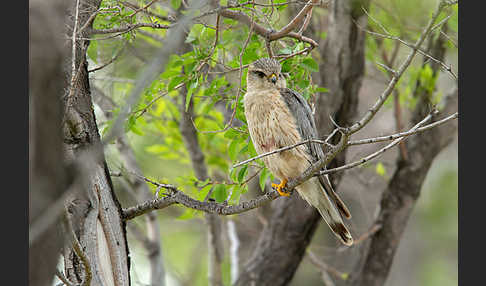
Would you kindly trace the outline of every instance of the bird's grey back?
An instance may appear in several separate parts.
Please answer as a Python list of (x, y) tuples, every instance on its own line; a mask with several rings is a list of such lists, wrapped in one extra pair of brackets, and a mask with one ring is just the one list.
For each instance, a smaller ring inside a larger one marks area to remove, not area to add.
[[(279, 91), (294, 117), (298, 129), (303, 140), (314, 139), (318, 139), (318, 134), (314, 119), (310, 107), (305, 99), (297, 92), (287, 88), (281, 88)], [(328, 175), (327, 174), (318, 176), (319, 181), (338, 209), (341, 215), (349, 219), (351, 215), (344, 203), (335, 192)], [(308, 152), (312, 155), (313, 163), (320, 159), (324, 158), (324, 154), (321, 143), (309, 143), (306, 144)], [(323, 170), (327, 169), (323, 166)]]
[[(281, 88), (279, 90), (286, 104), (295, 118), (295, 121), (298, 128), (301, 136), (303, 140), (314, 139), (318, 139), (317, 131), (314, 119), (310, 107), (304, 97), (295, 91), (287, 88)], [(308, 143), (306, 145), (310, 154), (315, 162), (324, 156), (322, 148), (319, 143)]]

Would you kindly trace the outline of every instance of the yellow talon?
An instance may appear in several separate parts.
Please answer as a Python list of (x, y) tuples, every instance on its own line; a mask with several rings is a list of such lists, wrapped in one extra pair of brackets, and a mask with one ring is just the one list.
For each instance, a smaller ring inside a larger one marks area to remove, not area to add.
[(276, 188), (277, 192), (282, 196), (290, 196), (290, 194), (286, 192), (282, 191), (282, 189), (286, 186), (287, 180), (285, 179), (283, 179), (280, 184), (276, 184), (272, 183), (272, 187)]

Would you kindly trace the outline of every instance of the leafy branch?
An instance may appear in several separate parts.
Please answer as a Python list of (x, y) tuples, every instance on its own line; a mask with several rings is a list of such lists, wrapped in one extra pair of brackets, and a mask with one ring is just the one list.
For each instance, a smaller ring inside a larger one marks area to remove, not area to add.
[[(388, 85), (375, 103), (362, 118), (350, 127), (346, 128), (337, 126), (335, 130), (324, 140), (313, 139), (305, 141), (254, 157), (233, 166), (233, 168), (246, 164), (257, 159), (294, 148), (303, 144), (311, 143), (326, 144), (331, 147), (322, 159), (314, 163), (300, 176), (289, 181), (284, 190), (290, 192), (297, 186), (317, 174), (327, 174), (355, 167), (368, 161), (383, 153), (399, 143), (408, 136), (428, 130), (457, 118), (457, 112), (443, 119), (428, 125), (422, 126), (438, 113), (435, 109), (408, 131), (391, 135), (354, 141), (349, 140), (350, 136), (360, 130), (369, 123), (391, 93), (400, 78), (411, 63), (419, 48), (430, 33), (437, 18), (441, 11), (447, 4), (441, 2), (429, 22), (412, 48), (412, 50), (400, 67), (393, 75)], [(164, 208), (177, 203), (196, 210), (224, 215), (238, 214), (258, 207), (279, 197), (278, 193), (274, 190), (268, 192), (254, 199), (234, 205), (229, 205), (212, 201), (202, 202), (191, 198), (173, 185), (161, 184), (141, 176), (143, 180), (168, 191), (163, 198), (150, 201), (123, 210), (123, 217), (128, 220), (152, 210)], [(332, 169), (321, 171), (335, 156), (349, 146), (387, 141), (394, 140), (388, 145), (358, 161)], [(338, 132), (342, 136), (336, 145), (331, 145), (327, 142)]]

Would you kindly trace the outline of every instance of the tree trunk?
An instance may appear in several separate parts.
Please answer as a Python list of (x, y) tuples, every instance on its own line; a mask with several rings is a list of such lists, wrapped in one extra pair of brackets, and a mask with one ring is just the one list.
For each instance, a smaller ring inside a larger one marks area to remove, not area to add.
[[(86, 51), (89, 45), (89, 40), (77, 40), (75, 50), (75, 62), (74, 75), (68, 85), (65, 101), (65, 109), (64, 140), (67, 153), (67, 159), (77, 166), (83, 180), (76, 186), (80, 190), (68, 204), (67, 221), (72, 224), (74, 234), (70, 233), (74, 246), (79, 242), (82, 253), (74, 247), (64, 249), (64, 257), (66, 277), (75, 284), (91, 279), (91, 285), (130, 285), (128, 248), (126, 237), (126, 227), (121, 215), (121, 207), (114, 193), (109, 171), (106, 164), (94, 113), (89, 82), (87, 67)], [(80, 1), (77, 23), (77, 29), (83, 26), (91, 15), (99, 8), (101, 0), (92, 0), (88, 1)], [(83, 30), (77, 37), (90, 38), (91, 22), (88, 28)], [(69, 26), (74, 27), (76, 11), (75, 6), (72, 11), (73, 19)]]

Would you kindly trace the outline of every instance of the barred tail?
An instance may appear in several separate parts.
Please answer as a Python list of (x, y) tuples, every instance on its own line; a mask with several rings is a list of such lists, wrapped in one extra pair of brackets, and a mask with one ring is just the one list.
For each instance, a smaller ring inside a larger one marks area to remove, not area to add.
[(316, 177), (310, 179), (298, 187), (296, 188), (300, 196), (305, 199), (308, 203), (316, 208), (334, 233), (342, 242), (344, 244), (349, 246), (353, 244), (353, 239), (350, 233), (344, 224), (339, 211), (330, 199), (326, 191)]

